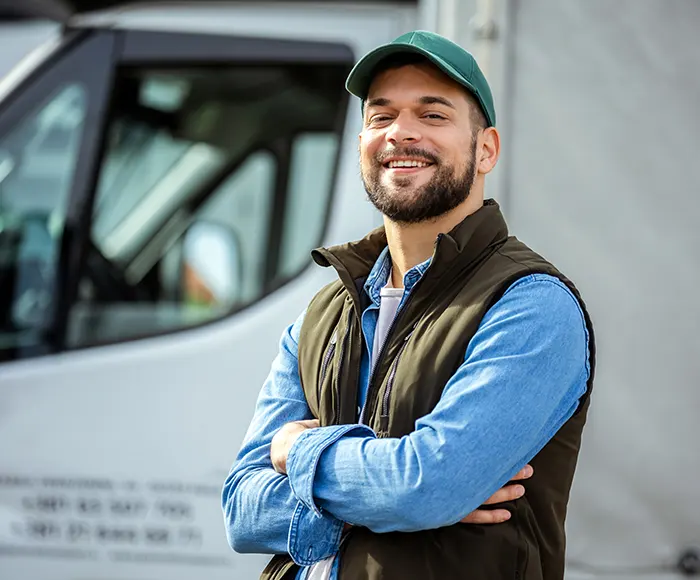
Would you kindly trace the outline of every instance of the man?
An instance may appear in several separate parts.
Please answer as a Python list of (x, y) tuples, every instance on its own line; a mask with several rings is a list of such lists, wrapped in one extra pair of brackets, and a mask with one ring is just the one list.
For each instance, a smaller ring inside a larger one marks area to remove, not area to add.
[[(401, 579), (409, 578), (558, 579), (564, 575), (564, 520), (591, 388), (595, 354), (591, 323), (577, 290), (558, 270), (509, 234), (497, 204), (484, 198), (484, 180), (499, 158), (500, 142), (490, 88), (470, 53), (432, 33), (412, 32), (372, 51), (357, 63), (347, 81), (347, 89), (363, 101), (363, 125), (359, 144), (362, 177), (370, 200), (384, 216), (384, 226), (355, 243), (314, 251), (315, 262), (336, 268), (340, 279), (320, 291), (299, 319), (283, 334), (279, 353), (261, 393), (249, 432), (223, 490), (223, 504), (229, 540), (234, 550), (277, 553), (263, 573), (264, 578)], [(479, 509), (493, 493), (490, 503), (508, 500), (493, 512)], [(526, 479), (521, 486), (502, 487), (515, 478)]]

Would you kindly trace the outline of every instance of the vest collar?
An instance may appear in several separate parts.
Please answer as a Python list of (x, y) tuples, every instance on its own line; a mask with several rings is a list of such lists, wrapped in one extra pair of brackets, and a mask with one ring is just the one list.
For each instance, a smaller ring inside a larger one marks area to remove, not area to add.
[[(508, 236), (507, 226), (497, 202), (489, 198), (479, 210), (468, 216), (452, 230), (445, 234), (440, 234), (437, 238), (429, 275), (439, 275), (447, 269), (466, 267), (490, 248), (504, 242)], [(361, 240), (326, 248), (320, 248), (312, 251), (312, 257), (317, 264), (324, 267), (333, 266), (336, 270), (341, 281), (359, 305), (359, 292), (364, 281), (368, 276), (381, 253), (388, 246), (385, 230), (383, 226), (374, 230)]]

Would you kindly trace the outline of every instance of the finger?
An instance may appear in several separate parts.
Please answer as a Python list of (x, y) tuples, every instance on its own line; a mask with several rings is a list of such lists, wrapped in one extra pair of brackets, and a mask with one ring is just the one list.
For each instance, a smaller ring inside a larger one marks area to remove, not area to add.
[(310, 419), (312, 420), (305, 420), (297, 421), (296, 423), (304, 427), (309, 428), (316, 428), (320, 426), (320, 424), (319, 420), (315, 419)]
[(461, 523), (476, 524), (496, 524), (504, 522), (510, 519), (511, 515), (508, 510), (500, 509), (494, 510), (475, 510), (461, 520)]
[(491, 505), (515, 500), (521, 497), (525, 494), (525, 488), (521, 485), (509, 485), (500, 489), (492, 495), (489, 499), (484, 502), (484, 505)]
[(512, 479), (512, 481), (519, 480), (528, 479), (533, 475), (534, 471), (531, 465), (528, 464), (519, 471)]

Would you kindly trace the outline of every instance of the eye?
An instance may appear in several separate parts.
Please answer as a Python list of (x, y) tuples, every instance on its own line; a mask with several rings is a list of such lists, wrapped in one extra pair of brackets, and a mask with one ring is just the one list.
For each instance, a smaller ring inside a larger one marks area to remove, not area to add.
[(446, 117), (440, 114), (436, 113), (429, 113), (425, 115), (424, 116), (424, 117), (432, 120), (446, 120)]
[(385, 122), (391, 120), (391, 117), (385, 114), (374, 115), (370, 120), (370, 122), (374, 123), (378, 123)]

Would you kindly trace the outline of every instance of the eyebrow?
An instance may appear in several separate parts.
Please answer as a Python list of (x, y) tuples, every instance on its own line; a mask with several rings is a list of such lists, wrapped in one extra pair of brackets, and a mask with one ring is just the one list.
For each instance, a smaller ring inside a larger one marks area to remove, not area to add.
[[(423, 105), (440, 104), (456, 110), (455, 105), (449, 100), (440, 96), (424, 96), (418, 99), (418, 102)], [(378, 97), (380, 98), (374, 98), (367, 101), (367, 107), (384, 107), (392, 105), (390, 99)]]
[(388, 106), (392, 103), (389, 99), (383, 98), (374, 98), (367, 101), (367, 106), (370, 107), (381, 107)]
[(424, 96), (419, 99), (419, 103), (426, 105), (437, 104), (441, 104), (448, 107), (456, 110), (455, 105), (449, 100), (443, 97), (437, 96)]

